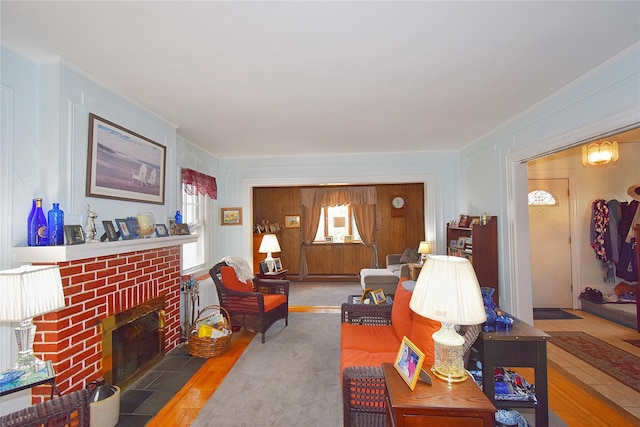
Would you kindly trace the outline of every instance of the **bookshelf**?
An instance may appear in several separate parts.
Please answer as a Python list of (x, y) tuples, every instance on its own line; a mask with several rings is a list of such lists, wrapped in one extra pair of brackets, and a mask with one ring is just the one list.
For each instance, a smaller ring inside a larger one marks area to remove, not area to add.
[(451, 256), (458, 256), (468, 258), (473, 266), (480, 285), (484, 287), (490, 287), (495, 289), (493, 296), (495, 304), (499, 305), (498, 278), (497, 224), (497, 216), (488, 216), (486, 225), (481, 225), (477, 224), (472, 227), (462, 227), (447, 225), (447, 254)]

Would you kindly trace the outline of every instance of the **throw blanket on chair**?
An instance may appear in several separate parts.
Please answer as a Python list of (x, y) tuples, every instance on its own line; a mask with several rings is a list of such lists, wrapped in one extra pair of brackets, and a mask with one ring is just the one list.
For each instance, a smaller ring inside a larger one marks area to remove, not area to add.
[(248, 280), (252, 280), (254, 276), (252, 269), (248, 262), (244, 258), (238, 257), (229, 256), (221, 259), (221, 262), (225, 262), (229, 266), (233, 267), (239, 280), (245, 284)]

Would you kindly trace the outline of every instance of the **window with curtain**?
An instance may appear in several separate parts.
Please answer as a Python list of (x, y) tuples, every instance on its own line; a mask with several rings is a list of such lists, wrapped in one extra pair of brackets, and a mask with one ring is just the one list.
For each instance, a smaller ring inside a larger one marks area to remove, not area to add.
[(211, 260), (212, 234), (208, 228), (213, 222), (213, 205), (212, 200), (217, 198), (217, 188), (215, 178), (190, 169), (182, 168), (182, 208), (183, 222), (187, 223), (191, 231), (198, 236), (198, 241), (183, 245), (182, 256), (182, 271), (187, 274), (205, 270), (212, 264)]
[(340, 205), (338, 206), (324, 206), (321, 210), (318, 226), (318, 230), (315, 237), (314, 242), (324, 242), (327, 236), (333, 237), (333, 242), (343, 243), (345, 234), (353, 236), (353, 241), (361, 241), (352, 210), (351, 205)]

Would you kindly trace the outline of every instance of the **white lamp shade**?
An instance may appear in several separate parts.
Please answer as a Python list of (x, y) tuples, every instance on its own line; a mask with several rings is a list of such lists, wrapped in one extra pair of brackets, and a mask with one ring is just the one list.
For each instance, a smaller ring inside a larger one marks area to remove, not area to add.
[(259, 249), (259, 253), (273, 253), (280, 252), (281, 250), (279, 243), (275, 234), (265, 234), (262, 239)]
[(410, 302), (410, 308), (417, 314), (437, 321), (462, 325), (480, 324), (486, 321), (486, 316), (480, 288), (473, 266), (466, 258), (446, 256), (428, 256), (417, 280)]
[(0, 321), (19, 322), (65, 307), (60, 271), (58, 266), (23, 266), (18, 268), (0, 272), (0, 317)]

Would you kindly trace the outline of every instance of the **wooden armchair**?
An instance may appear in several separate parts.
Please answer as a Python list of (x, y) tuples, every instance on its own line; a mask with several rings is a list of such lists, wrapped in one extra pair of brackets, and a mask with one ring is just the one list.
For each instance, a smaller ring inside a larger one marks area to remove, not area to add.
[(284, 319), (286, 327), (288, 323), (288, 300), (290, 284), (288, 280), (278, 280), (253, 278), (252, 283), (243, 283), (238, 280), (235, 274), (235, 270), (224, 262), (220, 262), (210, 269), (210, 275), (215, 283), (220, 305), (228, 311), (231, 318), (232, 326), (237, 327), (244, 327), (262, 334), (262, 343), (265, 343), (265, 333), (277, 320)]

